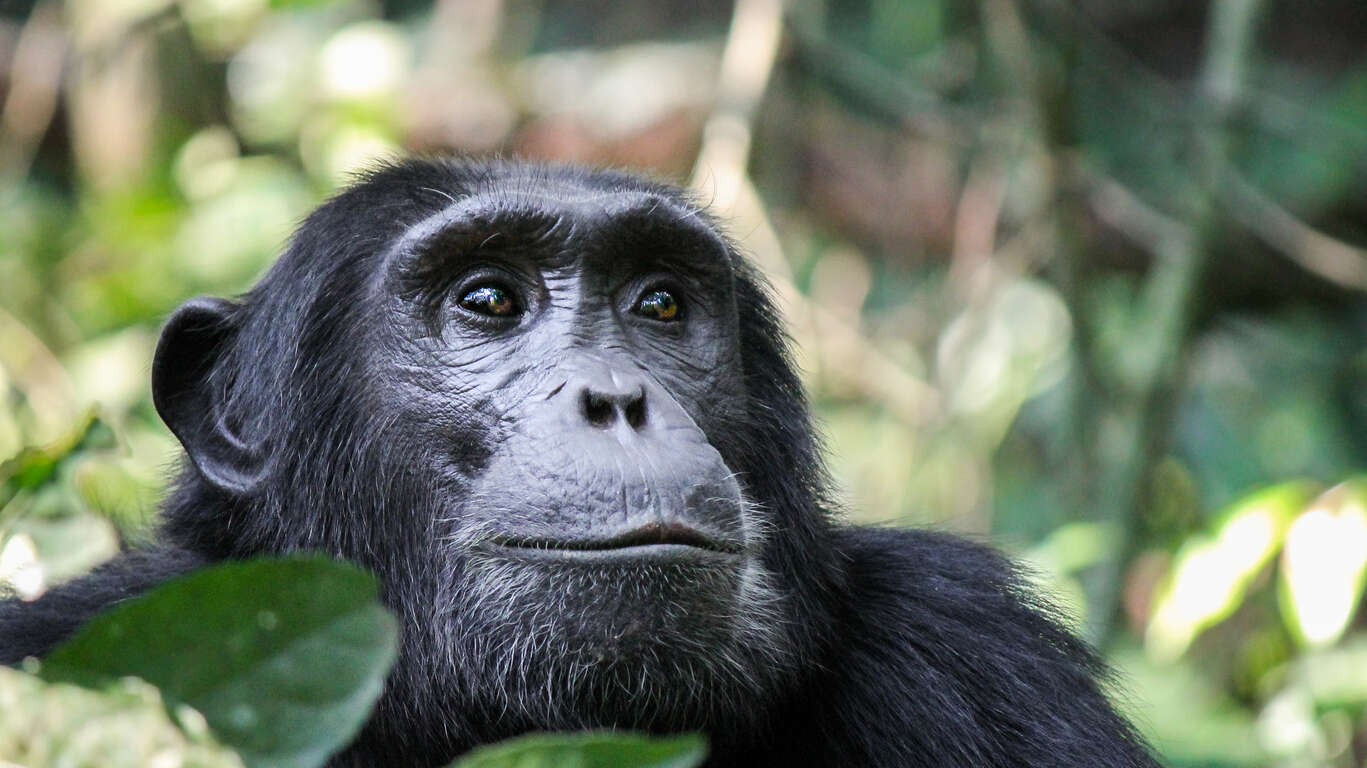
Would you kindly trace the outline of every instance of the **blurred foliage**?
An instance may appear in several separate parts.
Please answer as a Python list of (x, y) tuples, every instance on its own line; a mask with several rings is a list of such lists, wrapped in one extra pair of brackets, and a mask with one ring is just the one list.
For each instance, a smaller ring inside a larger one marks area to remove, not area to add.
[[(277, 254), (295, 222), (366, 162), (408, 151), (492, 152), (637, 167), (698, 186), (772, 278), (790, 323), (852, 520), (935, 524), (993, 538), (1026, 559), (1120, 668), (1137, 717), (1173, 766), (1367, 766), (1367, 620), (1360, 609), (1367, 569), (1367, 60), (1367, 7), (1358, 0), (1131, 0), (790, 0), (765, 28), (767, 0), (707, 1), (627, 4), (588, 0), (40, 0), (0, 5), (0, 586), (29, 598), (147, 537), (178, 448), (152, 410), (146, 379), (160, 319), (189, 295), (243, 292)], [(746, 142), (729, 155), (712, 151), (740, 126)], [(18, 677), (26, 701), (60, 694)]]
[(213, 743), (201, 719), (196, 722), (194, 712), (184, 711), (181, 723), (172, 722), (155, 687), (134, 678), (127, 678), (103, 691), (94, 691), (67, 684), (44, 683), (40, 678), (18, 670), (0, 667), (0, 709), (6, 716), (0, 719), (0, 760), (6, 765), (29, 766), (69, 766), (73, 768), (142, 768), (153, 765), (169, 768), (240, 768), (243, 764), (232, 752)]

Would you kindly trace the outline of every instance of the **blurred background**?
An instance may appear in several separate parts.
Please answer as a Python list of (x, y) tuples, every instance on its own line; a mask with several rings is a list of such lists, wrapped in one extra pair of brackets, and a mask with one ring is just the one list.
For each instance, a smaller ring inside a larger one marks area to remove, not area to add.
[(1367, 400), (1367, 8), (1361, 0), (666, 0), (644, 4), (586, 0), (40, 0), (0, 0), (0, 589), (31, 597), (146, 537), (178, 448), (150, 406), (148, 371), (160, 321), (190, 295), (241, 293), (271, 262), (302, 215), (371, 161), (412, 152), (492, 153), (630, 167), (696, 187), (770, 276), (789, 320), (850, 520), (940, 527), (996, 543), (1024, 560), (1123, 675), (1118, 695), (1173, 766), (1367, 766), (1367, 620), (1359, 612), (1367, 570)]

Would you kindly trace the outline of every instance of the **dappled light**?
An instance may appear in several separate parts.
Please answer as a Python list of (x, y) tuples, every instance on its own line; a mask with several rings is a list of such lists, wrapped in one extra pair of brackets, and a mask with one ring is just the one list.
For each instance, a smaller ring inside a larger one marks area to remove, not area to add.
[(1244, 597), (1249, 584), (1276, 552), (1285, 534), (1287, 523), (1303, 500), (1303, 490), (1297, 486), (1266, 491), (1236, 506), (1211, 539), (1192, 539), (1177, 553), (1169, 584), (1158, 601), (1146, 635), (1147, 647), (1156, 659), (1172, 660), (1184, 652), (1198, 633), (1231, 613)]
[(1307, 644), (1318, 646), (1330, 644), (1339, 639), (1348, 626), (1361, 600), (1367, 566), (1367, 497), (1359, 486), (1358, 493), (1352, 493), (1346, 488), (1328, 492), (1293, 522), (1286, 535), (1281, 572), (1292, 625)]

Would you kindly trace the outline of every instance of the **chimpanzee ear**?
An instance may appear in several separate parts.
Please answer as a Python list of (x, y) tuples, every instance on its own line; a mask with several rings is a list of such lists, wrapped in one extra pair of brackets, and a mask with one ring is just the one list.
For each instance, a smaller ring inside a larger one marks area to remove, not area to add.
[(153, 401), (159, 414), (183, 446), (194, 465), (211, 484), (228, 493), (251, 494), (264, 475), (264, 462), (259, 447), (243, 441), (225, 412), (226, 391), (222, 382), (210, 377), (216, 363), (234, 340), (238, 327), (238, 305), (224, 299), (196, 298), (182, 305), (167, 322), (157, 347), (152, 368)]

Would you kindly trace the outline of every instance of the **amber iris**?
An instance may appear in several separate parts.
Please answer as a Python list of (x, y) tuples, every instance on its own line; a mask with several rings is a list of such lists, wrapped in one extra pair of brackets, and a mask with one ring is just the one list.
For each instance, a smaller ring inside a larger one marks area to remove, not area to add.
[(664, 321), (671, 321), (677, 319), (679, 314), (679, 304), (670, 292), (663, 290), (654, 290), (648, 292), (641, 297), (635, 309), (638, 314), (653, 319)]
[(474, 312), (497, 317), (505, 317), (514, 314), (516, 308), (515, 303), (510, 292), (498, 286), (481, 286), (467, 293), (460, 302), (460, 307)]

